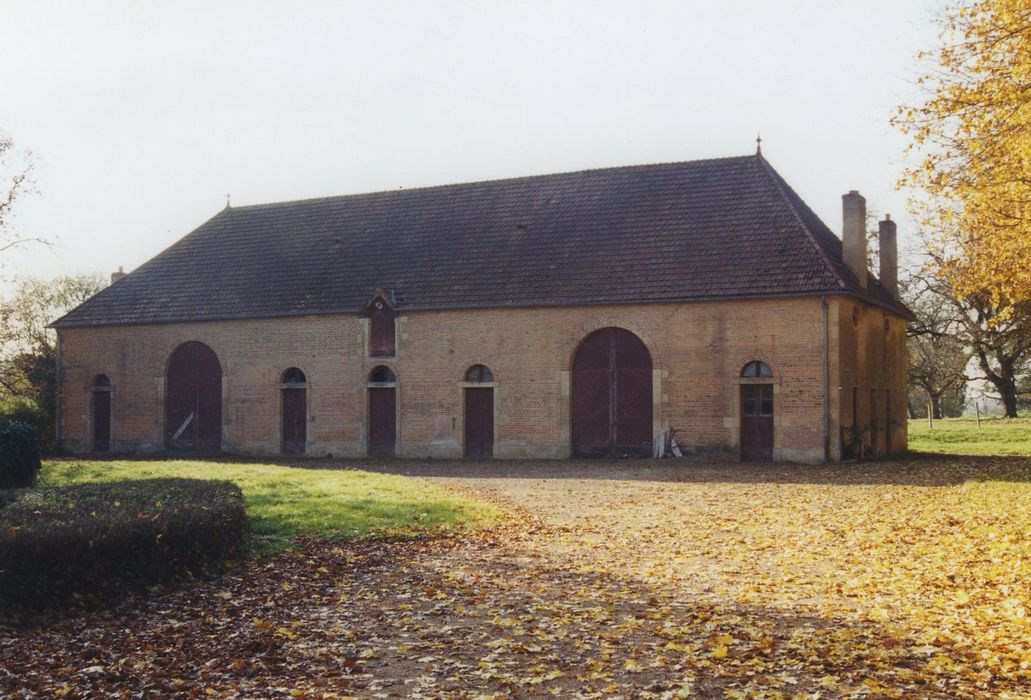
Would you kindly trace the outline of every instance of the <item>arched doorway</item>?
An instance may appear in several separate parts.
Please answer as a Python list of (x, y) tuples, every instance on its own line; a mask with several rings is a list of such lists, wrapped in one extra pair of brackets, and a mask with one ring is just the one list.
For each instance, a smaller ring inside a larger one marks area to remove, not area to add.
[(165, 434), (167, 447), (175, 449), (219, 450), (221, 446), (222, 426), (222, 371), (217, 355), (206, 345), (199, 342), (186, 342), (173, 352), (168, 367), (165, 397)]
[(98, 374), (94, 379), (91, 386), (92, 397), (93, 445), (93, 452), (105, 452), (110, 449), (111, 429), (111, 400), (112, 390), (109, 378), (103, 374)]
[(388, 366), (382, 365), (372, 368), (368, 378), (368, 455), (373, 456), (389, 457), (394, 455), (396, 447), (397, 405), (397, 376)]
[(653, 408), (652, 379), (652, 361), (647, 347), (637, 336), (624, 329), (611, 327), (596, 331), (587, 336), (576, 351), (572, 367), (571, 403), (573, 452), (578, 456), (650, 456), (652, 449)]
[(307, 399), (307, 386), (305, 374), (299, 369), (295, 367), (286, 370), (281, 377), (282, 414), (281, 451), (286, 454), (303, 454), (306, 449)]
[(465, 456), (480, 458), (493, 457), (494, 427), (494, 378), (490, 369), (484, 365), (478, 364), (469, 368), (464, 377), (466, 385), (464, 389), (464, 420)]
[(740, 437), (742, 459), (754, 461), (767, 461), (772, 459), (774, 443), (774, 386), (772, 382), (773, 372), (765, 362), (753, 361), (745, 365), (741, 373), (741, 414)]

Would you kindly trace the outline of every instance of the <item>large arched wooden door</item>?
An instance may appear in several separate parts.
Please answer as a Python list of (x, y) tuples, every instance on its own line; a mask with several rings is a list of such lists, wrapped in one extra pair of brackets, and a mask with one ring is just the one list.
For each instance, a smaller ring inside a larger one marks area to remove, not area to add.
[(631, 332), (618, 328), (604, 328), (589, 335), (577, 349), (572, 368), (572, 437), (574, 454), (580, 456), (649, 456), (652, 450), (653, 405), (652, 386), (652, 364), (649, 351), (642, 341)]
[(178, 347), (172, 354), (168, 368), (165, 397), (165, 435), (167, 447), (175, 449), (219, 450), (221, 446), (222, 426), (222, 372), (218, 358), (208, 345), (198, 342), (188, 342)]

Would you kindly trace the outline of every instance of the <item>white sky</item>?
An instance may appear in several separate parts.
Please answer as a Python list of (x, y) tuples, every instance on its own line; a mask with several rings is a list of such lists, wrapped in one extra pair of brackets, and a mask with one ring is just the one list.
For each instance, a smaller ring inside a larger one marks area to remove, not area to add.
[(39, 194), (21, 202), (15, 222), (20, 231), (56, 240), (52, 251), (35, 248), (9, 258), (3, 274), (39, 275), (132, 269), (218, 212), (231, 192), (233, 205), (612, 166), (754, 153), (756, 131), (762, 131), (764, 154), (832, 229), (840, 233), (840, 195), (850, 189), (863, 191), (873, 212), (891, 211), (906, 239), (905, 194), (895, 191), (905, 141), (887, 123), (896, 104), (915, 98), (916, 51), (935, 46), (938, 3), (931, 0), (769, 0), (634, 2), (599, 1), (247, 2), (51, 2), (2, 0), (0, 18), (0, 129), (35, 154)]

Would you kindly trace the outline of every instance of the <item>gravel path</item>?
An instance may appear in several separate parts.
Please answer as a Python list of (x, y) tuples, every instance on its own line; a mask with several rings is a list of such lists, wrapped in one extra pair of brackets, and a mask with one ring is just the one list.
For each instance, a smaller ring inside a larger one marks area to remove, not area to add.
[(392, 463), (341, 465), (415, 475), (501, 503), (512, 516), (491, 531), (459, 539), (338, 546), (315, 542), (271, 562), (253, 562), (215, 582), (28, 629), (0, 631), (0, 693), (18, 697), (543, 697), (1026, 697), (1031, 683), (1031, 584), (1025, 534), (1031, 530), (1031, 484), (984, 478), (1022, 468), (1023, 460), (927, 459), (844, 467), (745, 465), (718, 462)]

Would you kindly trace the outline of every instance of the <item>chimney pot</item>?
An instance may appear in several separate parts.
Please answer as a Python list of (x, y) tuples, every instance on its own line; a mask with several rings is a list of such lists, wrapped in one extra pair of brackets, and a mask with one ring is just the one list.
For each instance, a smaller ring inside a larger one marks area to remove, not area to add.
[(846, 194), (842, 196), (843, 214), (843, 255), (845, 266), (854, 273), (862, 287), (866, 288), (868, 275), (866, 257), (867, 253), (866, 238), (866, 199), (856, 190), (851, 190)]
[(110, 280), (111, 278), (111, 284), (113, 284), (121, 279), (126, 276), (127, 273), (124, 272), (122, 266), (120, 266), (116, 272), (111, 273)]

